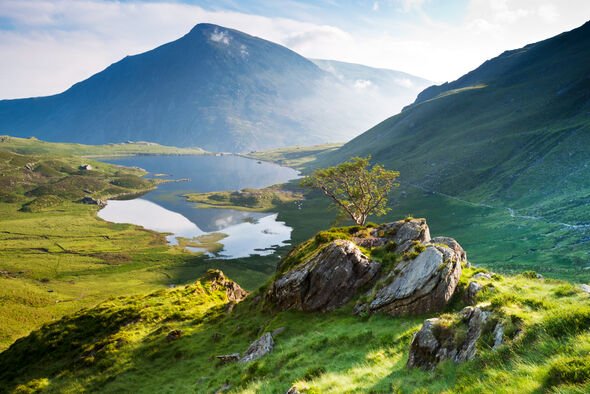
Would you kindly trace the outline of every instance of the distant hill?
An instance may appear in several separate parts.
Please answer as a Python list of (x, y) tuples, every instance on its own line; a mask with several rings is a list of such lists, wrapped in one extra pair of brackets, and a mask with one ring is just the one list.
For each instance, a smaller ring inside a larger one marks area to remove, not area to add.
[[(178, 146), (197, 146), (214, 151), (247, 151), (291, 145), (309, 145), (325, 142), (346, 141), (392, 112), (387, 103), (379, 104), (372, 102), (373, 91), (349, 85), (293, 51), (268, 41), (234, 30), (210, 24), (199, 24), (180, 39), (139, 55), (129, 56), (60, 94), (47, 97), (0, 101), (0, 133), (23, 137), (34, 136), (51, 141), (83, 142), (92, 144), (143, 140)], [(399, 88), (404, 97), (410, 97), (408, 90)], [(421, 89), (416, 86), (414, 95)]]
[(579, 28), (517, 50), (507, 51), (453, 82), (427, 88), (401, 113), (382, 122), (325, 157), (322, 164), (332, 164), (354, 156), (371, 154), (374, 160), (401, 171), (403, 181), (429, 190), (468, 198), (481, 204), (503, 204), (519, 210), (524, 214), (540, 216), (561, 222), (580, 224), (590, 223), (590, 212), (587, 208), (590, 198), (590, 22)]
[(399, 112), (402, 108), (415, 100), (418, 92), (429, 86), (433, 85), (433, 82), (404, 72), (389, 69), (375, 68), (363, 65), (332, 60), (318, 59), (309, 59), (322, 69), (333, 75), (346, 85), (358, 91), (363, 91), (367, 94), (372, 94), (374, 97), (373, 105), (383, 108), (383, 116), (375, 121), (380, 121), (394, 113)]

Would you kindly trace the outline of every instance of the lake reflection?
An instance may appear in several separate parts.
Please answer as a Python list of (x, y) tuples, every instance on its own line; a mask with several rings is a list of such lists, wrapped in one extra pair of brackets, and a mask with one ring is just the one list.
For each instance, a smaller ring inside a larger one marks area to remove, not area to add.
[(141, 167), (149, 172), (151, 177), (158, 175), (158, 179), (189, 179), (182, 182), (170, 182), (159, 185), (157, 189), (148, 193), (137, 199), (126, 201), (111, 201), (103, 210), (99, 211), (99, 217), (112, 222), (136, 224), (155, 231), (173, 233), (167, 238), (172, 244), (176, 244), (176, 237), (190, 238), (212, 232), (220, 232), (228, 236), (219, 242), (224, 246), (219, 256), (225, 258), (246, 257), (253, 254), (265, 255), (273, 252), (273, 247), (283, 245), (290, 240), (291, 228), (276, 220), (278, 215), (271, 213), (256, 213), (225, 209), (198, 208), (183, 197), (185, 193), (233, 190), (239, 190), (245, 188), (260, 188), (297, 178), (297, 172), (289, 168), (235, 156), (137, 156), (102, 160), (113, 164)]

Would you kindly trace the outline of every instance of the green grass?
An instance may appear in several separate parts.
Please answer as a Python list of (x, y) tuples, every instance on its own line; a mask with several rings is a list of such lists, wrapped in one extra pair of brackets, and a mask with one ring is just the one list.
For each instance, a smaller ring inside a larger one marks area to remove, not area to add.
[[(405, 365), (412, 336), (427, 316), (411, 318), (391, 318), (386, 316), (356, 317), (351, 314), (351, 305), (330, 313), (277, 312), (260, 301), (257, 292), (228, 312), (221, 289), (212, 290), (204, 280), (190, 285), (148, 294), (111, 299), (94, 308), (84, 310), (47, 325), (0, 354), (0, 381), (7, 392), (28, 392), (27, 387), (44, 386), (47, 392), (152, 392), (156, 386), (159, 392), (212, 392), (227, 383), (232, 393), (269, 393), (286, 392), (293, 384), (306, 393), (363, 393), (498, 392), (502, 393), (581, 392), (590, 389), (590, 378), (585, 362), (590, 354), (590, 333), (587, 323), (590, 318), (589, 296), (579, 291), (560, 296), (554, 294), (565, 282), (495, 275), (492, 280), (478, 280), (488, 289), (481, 294), (479, 302), (490, 305), (505, 322), (508, 343), (494, 351), (485, 337), (478, 350), (477, 359), (463, 364), (443, 363), (434, 371), (408, 370)], [(255, 338), (280, 327), (287, 328), (275, 337), (275, 349), (270, 355), (249, 364), (236, 363), (221, 365), (214, 356), (244, 351)], [(471, 276), (481, 270), (465, 269), (458, 294), (446, 312), (450, 322), (454, 321), (453, 313), (463, 307), (460, 296)], [(182, 336), (173, 342), (165, 337), (173, 330), (182, 330)]]
[(60, 143), (46, 142), (33, 138), (22, 138), (7, 136), (0, 136), (0, 150), (8, 151), (26, 155), (82, 156), (87, 157), (103, 157), (137, 155), (194, 155), (208, 153), (200, 148), (180, 148), (160, 145), (154, 143), (136, 142), (102, 145), (89, 145), (69, 143)]
[(263, 151), (251, 152), (244, 155), (246, 157), (259, 160), (270, 161), (282, 165), (298, 169), (305, 169), (316, 160), (318, 156), (334, 151), (343, 145), (341, 144), (320, 144), (322, 145), (306, 146), (299, 146), (280, 148)]

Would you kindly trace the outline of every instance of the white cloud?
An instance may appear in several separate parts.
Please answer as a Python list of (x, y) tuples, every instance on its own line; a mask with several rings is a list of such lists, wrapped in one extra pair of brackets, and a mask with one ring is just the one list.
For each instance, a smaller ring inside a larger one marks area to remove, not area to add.
[[(145, 51), (185, 35), (197, 23), (208, 22), (243, 31), (285, 45), (307, 57), (333, 59), (401, 70), (437, 81), (452, 80), (507, 49), (513, 49), (582, 25), (590, 14), (590, 0), (541, 1), (537, 0), (470, 0), (461, 22), (445, 23), (426, 15), (429, 2), (424, 0), (386, 0), (367, 3), (381, 5), (379, 12), (361, 28), (353, 23), (346, 25), (321, 24), (286, 18), (274, 18), (229, 11), (208, 11), (198, 6), (174, 2), (128, 2), (89, 0), (0, 0), (0, 18), (13, 22), (17, 29), (0, 31), (0, 98), (23, 97), (57, 93), (128, 55)], [(409, 17), (391, 22), (378, 18), (386, 12), (385, 4), (397, 6), (398, 11), (414, 12), (420, 16), (418, 20)], [(242, 56), (247, 56), (248, 49), (239, 49)], [(223, 43), (226, 37), (216, 37)]]
[(412, 81), (410, 79), (406, 78), (399, 78), (395, 80), (396, 83), (401, 86), (407, 88), (412, 88), (414, 85)]
[(231, 37), (230, 37), (228, 32), (225, 30), (220, 30), (216, 28), (211, 34), (210, 36), (210, 40), (214, 42), (221, 43), (227, 45), (229, 45)]
[(354, 82), (354, 87), (357, 89), (365, 89), (370, 87), (374, 84), (369, 80), (359, 79)]

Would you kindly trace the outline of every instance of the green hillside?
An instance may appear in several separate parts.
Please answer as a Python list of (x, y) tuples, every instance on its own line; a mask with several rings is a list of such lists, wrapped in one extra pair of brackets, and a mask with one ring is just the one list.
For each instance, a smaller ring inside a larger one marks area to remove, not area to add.
[[(486, 225), (487, 216), (494, 216), (495, 228), (487, 231), (504, 231), (504, 251), (491, 254), (476, 246), (472, 253), (486, 264), (515, 257), (508, 242), (530, 241), (522, 230), (527, 226), (545, 226), (545, 234), (551, 233), (551, 242), (540, 247), (549, 259), (565, 259), (575, 274), (588, 274), (587, 253), (581, 250), (589, 238), (590, 211), (587, 207), (590, 196), (590, 107), (590, 22), (581, 27), (541, 42), (504, 53), (454, 82), (425, 89), (415, 102), (401, 113), (382, 122), (334, 152), (327, 154), (315, 164), (326, 165), (342, 161), (350, 157), (371, 155), (373, 160), (400, 171), (403, 195), (396, 196), (397, 208), (405, 214), (426, 206), (411, 202), (433, 193), (438, 197), (430, 202), (429, 211), (423, 214), (429, 217), (450, 204), (463, 203), (465, 212), (477, 206), (478, 212), (473, 216), (459, 215), (465, 225)], [(524, 250), (519, 250), (516, 257), (523, 262), (540, 265), (544, 264), (536, 254), (539, 244), (531, 244)], [(464, 240), (468, 247), (477, 241), (468, 235), (466, 239), (455, 233), (449, 233)]]
[[(476, 279), (486, 287), (478, 297), (479, 304), (502, 317), (507, 322), (506, 341), (499, 349), (492, 349), (493, 338), (486, 336), (478, 347), (476, 358), (463, 364), (444, 362), (432, 372), (407, 368), (409, 344), (426, 316), (394, 318), (383, 315), (352, 316), (354, 301), (330, 313), (278, 312), (262, 298), (267, 288), (263, 287), (236, 305), (230, 298), (237, 289), (218, 272), (209, 272), (205, 277), (193, 284), (172, 289), (163, 289), (150, 294), (116, 298), (48, 324), (22, 339), (0, 354), (0, 392), (30, 393), (34, 392), (67, 393), (87, 392), (284, 393), (293, 385), (302, 393), (403, 393), (460, 392), (583, 393), (589, 389), (588, 351), (590, 347), (588, 295), (565, 282), (539, 279), (530, 273), (512, 277), (493, 275), (488, 279)], [(273, 332), (275, 346), (271, 353), (253, 362), (222, 363), (217, 357), (243, 351), (264, 332)], [(461, 295), (475, 274), (484, 271), (465, 267), (457, 295), (442, 317), (452, 323), (454, 314), (464, 306)]]

